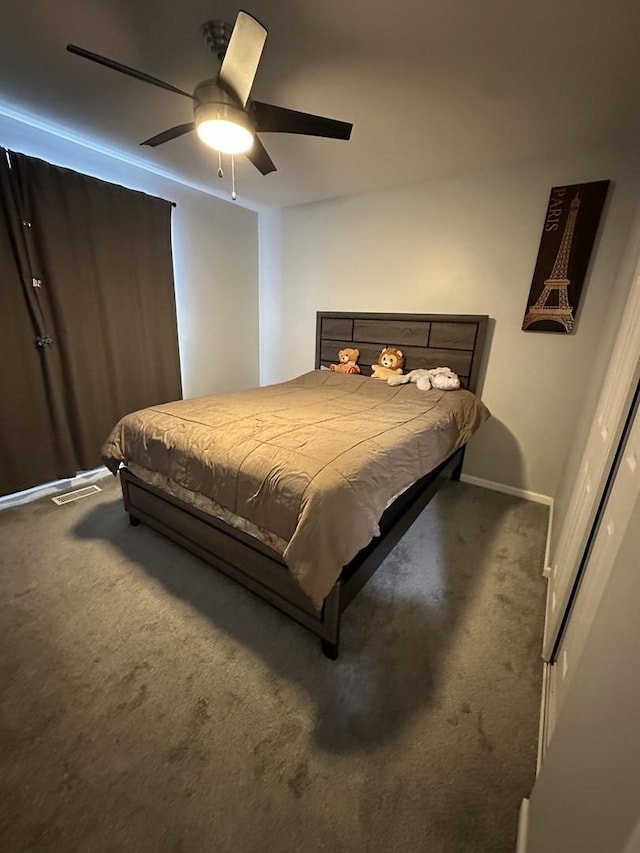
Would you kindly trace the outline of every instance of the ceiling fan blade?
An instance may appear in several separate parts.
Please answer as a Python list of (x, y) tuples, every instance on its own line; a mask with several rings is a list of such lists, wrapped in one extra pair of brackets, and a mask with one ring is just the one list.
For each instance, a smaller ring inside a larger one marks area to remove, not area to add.
[(255, 135), (252, 147), (246, 153), (247, 159), (264, 175), (276, 171), (276, 167), (259, 138)]
[(115, 61), (94, 53), (72, 44), (67, 44), (67, 50), (72, 53), (100, 64), (124, 74), (154, 85), (164, 89), (187, 97), (193, 100), (193, 95), (147, 74)]
[(252, 101), (252, 108), (256, 131), (261, 132), (280, 132), (324, 137), (329, 138), (349, 140), (353, 124), (307, 113), (296, 111), (257, 101)]
[(179, 137), (195, 129), (195, 122), (190, 122), (188, 123), (182, 124), (166, 130), (140, 143), (142, 145), (146, 145), (151, 147), (155, 147)]
[(256, 73), (267, 35), (267, 30), (256, 19), (241, 10), (237, 17), (220, 69), (218, 77), (218, 82), (237, 97), (243, 107), (246, 105)]

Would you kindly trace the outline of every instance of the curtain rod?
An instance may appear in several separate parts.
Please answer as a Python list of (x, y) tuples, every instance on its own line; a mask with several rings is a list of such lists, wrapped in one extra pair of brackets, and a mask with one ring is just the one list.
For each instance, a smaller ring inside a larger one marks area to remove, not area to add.
[[(16, 152), (0, 144), (0, 157), (2, 152), (4, 153), (10, 169), (12, 166), (10, 156), (13, 153), (22, 153), (20, 152)], [(53, 164), (48, 161), (44, 160), (42, 161), (55, 167), (78, 172), (76, 173), (88, 177), (95, 177), (82, 172), (79, 172), (71, 167), (65, 166), (60, 166), (57, 164)], [(99, 180), (119, 186), (123, 186), (110, 180), (102, 178), (96, 178), (94, 179)], [(160, 199), (168, 202), (173, 208), (177, 208), (177, 202), (165, 199)], [(42, 158), (34, 157), (30, 155), (23, 154), (22, 156), (29, 157), (42, 160)], [(134, 192), (146, 192), (139, 190), (131, 190)], [(122, 187), (126, 189), (132, 189), (127, 187)], [(153, 196), (157, 198), (162, 198), (158, 196)], [(148, 193), (144, 193), (147, 195), (152, 195)]]

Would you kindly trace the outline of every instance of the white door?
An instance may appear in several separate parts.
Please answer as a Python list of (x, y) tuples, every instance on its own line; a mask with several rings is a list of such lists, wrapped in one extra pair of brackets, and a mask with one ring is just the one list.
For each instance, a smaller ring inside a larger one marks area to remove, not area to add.
[(530, 796), (528, 809), (524, 810), (528, 823), (522, 833), (527, 853), (640, 853), (630, 840), (640, 822), (640, 744), (637, 725), (640, 718), (640, 680), (637, 673), (640, 656), (640, 576), (639, 567), (640, 541), (640, 494), (631, 507), (632, 514), (616, 552), (610, 574), (579, 660), (575, 663), (569, 660), (569, 671), (572, 675), (553, 735)]
[(566, 629), (560, 642), (556, 663), (552, 667), (550, 683), (554, 702), (550, 705), (546, 733), (547, 745), (550, 740), (556, 720), (561, 718), (563, 705), (575, 671), (579, 663), (588, 636), (622, 543), (627, 533), (633, 510), (640, 496), (640, 413), (636, 410), (632, 423), (628, 429), (606, 503), (584, 568), (569, 616)]
[(598, 511), (640, 375), (640, 264), (632, 284), (594, 420), (588, 439), (577, 479), (552, 561), (543, 647), (543, 658), (549, 662), (558, 641), (563, 621), (581, 566), (590, 534), (598, 516)]

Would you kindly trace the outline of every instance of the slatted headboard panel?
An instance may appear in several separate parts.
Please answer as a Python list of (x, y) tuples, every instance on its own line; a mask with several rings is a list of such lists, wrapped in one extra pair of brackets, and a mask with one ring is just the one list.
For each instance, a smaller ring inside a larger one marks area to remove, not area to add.
[(405, 372), (416, 369), (447, 366), (457, 373), (464, 387), (476, 391), (488, 321), (488, 315), (385, 314), (377, 313), (317, 312), (315, 368), (337, 362), (339, 350), (346, 347), (356, 348), (360, 351), (359, 366), (364, 375), (371, 375), (371, 365), (376, 363), (383, 346), (397, 346), (405, 354)]

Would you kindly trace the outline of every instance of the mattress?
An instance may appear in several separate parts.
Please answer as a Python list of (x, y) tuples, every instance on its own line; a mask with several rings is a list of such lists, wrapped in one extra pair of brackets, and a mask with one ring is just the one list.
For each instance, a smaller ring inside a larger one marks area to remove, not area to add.
[(467, 391), (421, 391), (413, 384), (393, 387), (369, 377), (314, 370), (290, 381), (247, 391), (178, 401), (130, 413), (115, 425), (103, 448), (103, 461), (114, 474), (121, 464), (157, 474), (180, 488), (203, 497), (282, 543), (284, 560), (306, 595), (319, 607), (347, 563), (378, 533), (378, 520), (391, 499), (434, 468), (468, 440), (490, 413), (478, 397)]

